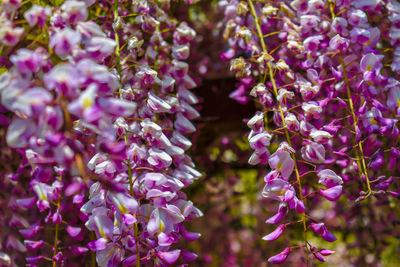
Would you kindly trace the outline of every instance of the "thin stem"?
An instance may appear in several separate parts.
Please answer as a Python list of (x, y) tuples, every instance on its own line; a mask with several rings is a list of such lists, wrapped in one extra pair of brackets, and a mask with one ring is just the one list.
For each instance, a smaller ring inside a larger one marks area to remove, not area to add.
[[(250, 11), (254, 18), (255, 24), (261, 44), (264, 53), (268, 53), (268, 51), (264, 41), (262, 31), (259, 23), (257, 14), (252, 0), (248, 1), (250, 7)], [(286, 128), (284, 113), (279, 101), (277, 103), (281, 117), (283, 126), (288, 144), (292, 147), (292, 143), (290, 138), (289, 133)], [(294, 162), (294, 168), (298, 184), (300, 199), (303, 199), (302, 189), (300, 179), (299, 171), (297, 165), (296, 159), (294, 154), (290, 154)], [(307, 236), (306, 234), (307, 230), (305, 213), (303, 213), (302, 218), (304, 230), (304, 241), (306, 249), (306, 263), (309, 267), (309, 251), (307, 245)], [(278, 92), (275, 79), (273, 74), (273, 70), (269, 61), (268, 60), (267, 64), (269, 72), (269, 78), (272, 83), (274, 91), (275, 96), (277, 96)]]
[(264, 38), (274, 35), (278, 34), (281, 32), (279, 31), (275, 31), (277, 32), (273, 32), (263, 35)]
[[(372, 194), (371, 193), (371, 188), (364, 156), (362, 144), (359, 140), (358, 143), (353, 135), (353, 142), (355, 143), (359, 150), (355, 150), (357, 159), (361, 159), (356, 161), (358, 165), (359, 169), (359, 171), (363, 173), (365, 177), (367, 185), (368, 191), (366, 197), (367, 197)], [(346, 86), (349, 105), (350, 110), (352, 117), (353, 123), (354, 133), (356, 133), (358, 128), (357, 123), (357, 118), (354, 111), (354, 106), (350, 87), (346, 70), (342, 53), (340, 51), (340, 62), (342, 66), (343, 70), (343, 74)]]
[[(56, 260), (54, 260), (55, 255), (56, 256), (58, 249), (58, 240), (59, 228), (59, 224), (57, 220), (55, 227), (54, 239), (53, 252), (53, 260), (52, 258), (53, 263), (52, 266), (55, 267), (57, 266), (57, 264)], [(60, 208), (61, 193), (59, 196), (56, 204), (57, 208), (57, 212), (59, 212)], [(59, 180), (62, 181), (62, 177), (60, 176)]]
[[(344, 62), (343, 55), (341, 51), (339, 51), (339, 57), (340, 61), (343, 71), (344, 80), (346, 85), (348, 101), (349, 106), (352, 117), (353, 122), (354, 134), (352, 137), (354, 143), (355, 143), (359, 150), (355, 150), (356, 158), (362, 160), (356, 160), (358, 167), (360, 175), (364, 174), (368, 190), (366, 197), (370, 196), (372, 192), (369, 179), (364, 156), (362, 144), (361, 141), (357, 142), (354, 135), (356, 134), (358, 126), (357, 125), (358, 120), (355, 114), (354, 110), (354, 106), (352, 98), (352, 95), (350, 87), (345, 63)], [(334, 2), (331, 0), (329, 0), (329, 6), (331, 14), (332, 20), (336, 17), (334, 10)]]
[[(114, 30), (115, 39), (116, 43), (115, 51), (116, 61), (116, 65), (117, 71), (119, 76), (120, 88), (122, 87), (122, 83), (121, 62), (120, 51), (121, 49), (119, 43), (119, 36), (117, 30), (117, 26), (119, 25), (115, 25)], [(136, 250), (137, 256), (136, 267), (140, 267), (140, 252), (139, 248), (138, 227), (137, 222), (135, 222), (134, 227), (134, 233), (136, 241)], [(128, 158), (128, 166), (129, 188), (130, 194), (134, 199), (133, 183), (132, 172), (132, 168), (130, 160)], [(119, 0), (114, 0), (113, 8), (114, 14), (114, 21), (117, 22), (119, 18), (118, 9)], [(128, 136), (126, 132), (125, 133), (125, 144), (128, 144)], [(122, 98), (122, 94), (120, 89), (119, 92), (120, 98)], [(136, 214), (134, 214), (135, 219), (136, 218)]]
[(310, 193), (306, 195), (305, 195), (303, 199), (305, 199), (310, 196), (318, 192), (316, 191), (314, 191)]
[(64, 114), (65, 124), (65, 126), (67, 130), (72, 132), (73, 125), (71, 119), (71, 117), (69, 113), (67, 108), (67, 104), (66, 100), (64, 96), (62, 96), (61, 102), (61, 106)]
[[(119, 80), (121, 87), (122, 85), (121, 69), (120, 54), (119, 36), (118, 34), (117, 29), (119, 25), (115, 24), (113, 28), (114, 28), (114, 32), (116, 45), (115, 50), (116, 61), (116, 65), (119, 76)], [(118, 14), (118, 0), (114, 0), (113, 10), (114, 12), (114, 23), (118, 22), (119, 15)]]
[(316, 173), (316, 171), (308, 171), (300, 175), (300, 178), (302, 178), (307, 175), (312, 173)]

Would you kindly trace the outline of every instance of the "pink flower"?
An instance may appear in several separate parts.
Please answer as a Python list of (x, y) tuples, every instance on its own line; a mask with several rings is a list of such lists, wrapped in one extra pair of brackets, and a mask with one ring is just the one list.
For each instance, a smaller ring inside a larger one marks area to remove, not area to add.
[(272, 169), (280, 173), (283, 178), (288, 179), (292, 173), (294, 168), (294, 162), (289, 152), (282, 150), (277, 150), (276, 152), (269, 157), (269, 161), (268, 161), (271, 168)]
[(281, 264), (286, 261), (286, 259), (290, 252), (290, 248), (287, 248), (278, 254), (273, 256), (268, 259), (269, 262), (275, 264)]
[(34, 4), (31, 8), (24, 13), (25, 18), (28, 22), (31, 28), (37, 24), (41, 27), (43, 27), (47, 19), (51, 14), (51, 10), (49, 7), (45, 7)]
[(286, 227), (286, 225), (284, 224), (280, 224), (275, 230), (269, 234), (263, 237), (262, 239), (266, 241), (272, 241), (277, 239), (281, 236), (283, 232)]
[(319, 194), (323, 196), (327, 199), (331, 201), (335, 201), (339, 199), (341, 195), (343, 187), (341, 185), (337, 185), (329, 188), (325, 190), (321, 189), (318, 192)]
[(343, 182), (342, 178), (339, 176), (333, 171), (329, 169), (326, 169), (319, 171), (317, 175), (319, 178), (318, 183), (319, 183), (329, 188), (339, 185), (341, 185)]
[(174, 264), (178, 259), (180, 255), (181, 251), (182, 250), (177, 249), (175, 250), (164, 252), (160, 252), (162, 251), (157, 252), (158, 257), (168, 264)]

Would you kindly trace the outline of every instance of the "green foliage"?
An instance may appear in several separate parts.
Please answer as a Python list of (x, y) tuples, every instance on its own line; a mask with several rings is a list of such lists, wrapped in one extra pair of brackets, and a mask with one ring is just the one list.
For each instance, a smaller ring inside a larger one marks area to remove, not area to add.
[(246, 136), (243, 136), (242, 139), (239, 139), (235, 140), (235, 143), (238, 148), (242, 151), (250, 150), (250, 146)]
[(255, 215), (249, 214), (245, 214), (245, 215), (241, 217), (241, 222), (244, 227), (256, 227), (257, 225), (257, 217)]
[(8, 72), (7, 68), (3, 67), (0, 67), (0, 75), (6, 72)]
[(51, 0), (51, 4), (54, 6), (58, 6), (62, 5), (65, 0)]
[(258, 171), (253, 169), (248, 169), (243, 170), (238, 170), (237, 173), (238, 177), (240, 177), (240, 181), (236, 184), (234, 190), (239, 193), (241, 193), (242, 196), (248, 200), (252, 201), (256, 201), (256, 196), (259, 189), (258, 183), (257, 181)]
[(400, 257), (399, 253), (400, 245), (400, 240), (394, 237), (390, 237), (386, 240), (389, 244), (386, 248), (381, 254), (382, 258), (382, 263), (384, 267), (387, 267), (398, 266), (400, 262)]

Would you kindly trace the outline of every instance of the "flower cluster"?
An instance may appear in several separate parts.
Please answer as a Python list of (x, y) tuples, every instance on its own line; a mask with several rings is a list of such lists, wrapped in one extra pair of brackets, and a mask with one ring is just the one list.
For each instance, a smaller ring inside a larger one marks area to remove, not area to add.
[[(192, 261), (198, 256), (194, 253), (176, 248), (174, 244), (182, 238), (190, 242), (199, 238), (200, 234), (187, 231), (184, 223), (202, 215), (181, 190), (201, 176), (186, 152), (192, 145), (187, 136), (197, 130), (191, 121), (200, 115), (194, 106), (199, 101), (190, 90), (197, 85), (190, 75), (186, 60), (189, 56), (189, 46), (197, 35), (187, 24), (171, 18), (168, 13), (169, 1), (136, 1), (129, 3), (122, 1), (85, 1), (67, 0), (59, 6), (45, 6), (18, 1), (3, 1), (2, 7), (0, 33), (5, 55), (2, 60), (7, 69), (0, 77), (0, 87), (2, 110), (2, 124), (7, 125), (6, 143), (18, 152), (21, 166), (16, 170), (10, 170), (2, 187), (13, 188), (14, 197), (7, 200), (12, 207), (10, 226), (22, 235), (24, 244), (20, 243), (18, 235), (2, 235), (8, 247), (1, 254), (1, 260), (12, 266), (23, 265), (20, 253), (27, 253), (26, 261), (31, 266), (40, 266), (47, 260), (55, 266), (66, 263), (72, 264), (74, 257), (83, 257), (99, 266), (140, 265), (153, 261), (156, 267), (176, 263), (181, 255), (184, 261)], [(19, 214), (35, 206), (39, 209), (36, 214), (25, 218)], [(13, 20), (17, 20), (25, 28), (13, 26)]]
[[(239, 220), (242, 226), (255, 226), (257, 215), (268, 209), (274, 213), (266, 222), (274, 227), (263, 241), (292, 240), (267, 260), (277, 265), (301, 257), (308, 267), (311, 260), (326, 261), (325, 257), (335, 253), (327, 242), (344, 241), (345, 231), (358, 233), (357, 220), (377, 236), (398, 235), (399, 166), (400, 66), (400, 4), (394, 0), (282, 0), (278, 1), (238, 0), (199, 1), (113, 0), (3, 0), (0, 5), (0, 181), (0, 266), (79, 266), (80, 261), (92, 266), (163, 266), (179, 264), (185, 266), (199, 256), (179, 243), (196, 241), (201, 234), (189, 231), (189, 221), (204, 214), (190, 201), (196, 198), (195, 193), (184, 190), (202, 176), (191, 159), (193, 134), (197, 132), (194, 122), (200, 115), (197, 106), (199, 100), (192, 90), (199, 85), (200, 75), (210, 79), (212, 98), (221, 95), (215, 77), (225, 74), (224, 65), (214, 59), (221, 45), (227, 47), (220, 56), (238, 82), (229, 97), (241, 104), (255, 104), (256, 109), (245, 114), (249, 132), (243, 141), (224, 127), (212, 128), (225, 148), (208, 151), (206, 147), (200, 149), (208, 158), (209, 183), (214, 183), (213, 176), (227, 178), (214, 187), (202, 182), (210, 194), (223, 192), (211, 201), (217, 212), (236, 211), (215, 217), (217, 226)], [(231, 267), (241, 261), (236, 257), (241, 245), (237, 238), (256, 244), (250, 229), (231, 230), (226, 224), (216, 235), (227, 237), (219, 251), (225, 251), (228, 256), (220, 261)], [(366, 256), (369, 265), (376, 265), (383, 250), (391, 245), (374, 241), (373, 253)], [(255, 206), (260, 182), (264, 185), (260, 196), (269, 201), (266, 207)], [(204, 263), (211, 262), (210, 248), (204, 248)], [(257, 264), (262, 252), (247, 260), (245, 264)], [(361, 234), (356, 237), (367, 244), (372, 238)], [(217, 3), (224, 16), (217, 16), (213, 6)], [(247, 160), (255, 169), (241, 171)], [(346, 221), (346, 228), (338, 232), (339, 220)], [(252, 255), (249, 245), (242, 255)], [(214, 233), (212, 227), (203, 232)]]
[[(277, 255), (268, 259), (272, 263), (283, 263), (294, 248), (304, 248), (306, 252), (305, 260), (308, 264), (310, 254), (320, 261), (325, 261), (324, 257), (334, 252), (318, 249), (307, 240), (307, 231), (312, 230), (328, 242), (336, 241), (336, 237), (328, 231), (321, 216), (312, 216), (312, 210), (307, 203), (308, 198), (317, 203), (326, 200), (336, 203), (344, 192), (350, 200), (360, 201), (371, 196), (386, 199), (391, 196), (399, 197), (399, 191), (389, 189), (395, 178), (385, 171), (397, 169), (398, 147), (398, 76), (391, 71), (397, 71), (396, 47), (390, 70), (385, 62), (389, 57), (386, 53), (392, 49), (386, 41), (385, 35), (390, 27), (389, 39), (392, 45), (398, 42), (396, 17), (400, 10), (397, 2), (393, 1), (284, 1), (260, 3), (253, 1), (219, 1), (225, 16), (223, 37), (227, 40), (228, 46), (221, 56), (221, 60), (230, 60), (232, 70), (238, 80), (238, 87), (230, 96), (242, 104), (250, 100), (248, 95), (254, 97), (260, 111), (247, 122), (251, 130), (248, 136), (249, 144), (254, 151), (249, 160), (250, 165), (268, 165), (271, 171), (264, 178), (266, 184), (262, 193), (263, 197), (279, 201), (278, 212), (265, 222), (272, 224), (280, 224), (292, 209), (301, 219), (281, 224), (270, 234), (262, 239), (269, 241), (277, 239), (293, 224), (302, 224), (304, 235), (303, 245), (287, 248)], [(390, 15), (389, 21), (379, 22), (387, 11)], [(350, 184), (356, 184), (365, 190), (352, 190)]]

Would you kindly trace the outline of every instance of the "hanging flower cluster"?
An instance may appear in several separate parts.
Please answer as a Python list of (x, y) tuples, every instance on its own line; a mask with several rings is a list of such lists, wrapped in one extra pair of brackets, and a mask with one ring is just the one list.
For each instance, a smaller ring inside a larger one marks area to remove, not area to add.
[[(220, 62), (213, 62), (204, 52), (219, 46), (220, 42), (207, 46), (213, 35), (199, 37), (185, 20), (198, 20), (197, 27), (207, 20), (207, 15), (197, 12), (204, 2), (186, 12), (182, 4), (191, 5), (199, 1), (111, 0), (3, 0), (0, 5), (0, 187), (0, 266), (80, 266), (81, 262), (93, 266), (148, 266), (186, 265), (198, 256), (177, 243), (197, 241), (201, 234), (187, 230), (190, 220), (203, 215), (183, 190), (201, 176), (190, 156), (192, 134), (197, 131), (193, 121), (200, 116), (196, 105), (200, 102), (192, 90), (201, 80), (194, 75), (215, 71), (222, 74)], [(275, 226), (262, 240), (273, 241), (289, 235), (293, 241), (268, 258), (269, 263), (281, 264), (291, 257), (302, 256), (307, 267), (312, 260), (326, 261), (325, 257), (335, 253), (322, 243), (336, 241), (335, 222), (342, 215), (349, 224), (348, 229), (354, 229), (354, 217), (360, 218), (377, 236), (392, 235), (383, 224), (398, 227), (396, 211), (382, 212), (397, 207), (400, 194), (398, 171), (400, 99), (400, 4), (394, 0), (280, 0), (218, 0), (223, 15), (220, 24), (213, 17), (202, 30), (216, 32), (223, 27), (221, 40), (227, 44), (219, 59), (230, 63), (230, 70), (237, 79), (237, 87), (229, 96), (242, 104), (254, 101), (258, 111), (246, 121), (250, 131), (247, 136), (252, 153), (247, 162), (260, 168), (265, 183), (261, 196), (271, 202), (276, 212), (265, 222)], [(225, 264), (234, 264), (237, 243), (231, 242)], [(246, 189), (233, 192), (255, 192), (256, 174), (246, 180)], [(302, 234), (300, 238), (292, 233), (300, 229)], [(224, 136), (222, 143), (228, 147), (229, 141)], [(199, 48), (192, 59), (193, 48)]]
[(94, 266), (133, 266), (154, 262), (155, 266), (174, 264), (181, 256), (185, 262), (194, 260), (198, 255), (188, 251), (178, 249), (175, 245), (182, 237), (189, 242), (199, 238), (200, 234), (187, 231), (184, 223), (202, 215), (181, 190), (201, 176), (186, 152), (192, 145), (187, 136), (197, 130), (191, 121), (200, 115), (193, 105), (199, 102), (190, 89), (196, 86), (185, 61), (189, 56), (189, 47), (196, 35), (187, 23), (178, 21), (168, 16), (169, 1), (123, 1), (67, 0), (59, 6), (43, 6), (40, 2), (3, 1), (1, 8), (0, 38), (3, 52), (1, 64), (8, 67), (0, 77), (1, 111), (1, 124), (7, 127), (5, 142), (19, 154), (19, 167), (10, 170), (1, 186), (12, 191), (13, 197), (1, 199), (9, 203), (10, 210), (6, 210), (3, 222), (7, 219), (10, 234), (1, 236), (8, 245), (0, 253), (0, 261), (12, 266), (24, 265), (20, 255), (27, 255), (26, 260), (29, 266), (40, 266), (49, 262), (55, 266), (74, 263), (74, 257), (84, 257)]
[[(249, 96), (254, 98), (260, 110), (247, 122), (251, 130), (248, 136), (249, 144), (254, 151), (248, 162), (253, 165), (267, 165), (271, 170), (264, 178), (266, 184), (262, 193), (263, 197), (278, 201), (279, 206), (276, 214), (265, 222), (271, 224), (280, 224), (273, 232), (262, 238), (268, 242), (277, 239), (290, 228), (298, 224), (302, 225), (304, 236), (302, 244), (285, 248), (282, 252), (269, 258), (270, 263), (284, 263), (292, 249), (302, 248), (306, 251), (305, 260), (308, 264), (311, 255), (321, 261), (334, 252), (316, 247), (307, 240), (310, 229), (329, 243), (337, 239), (329, 230), (321, 216), (312, 216), (312, 206), (324, 199), (333, 202), (337, 202), (345, 191), (349, 200), (361, 201), (370, 197), (381, 199), (399, 195), (396, 179), (387, 170), (397, 170), (399, 130), (397, 126), (398, 118), (399, 92), (397, 48), (392, 48), (398, 41), (398, 17), (400, 7), (396, 1), (261, 1), (232, 1), (218, 1), (225, 16), (223, 37), (227, 40), (227, 50), (220, 55), (222, 60), (230, 61), (230, 68), (238, 80), (238, 87), (230, 96), (242, 104), (250, 100)], [(282, 223), (290, 212), (297, 213), (300, 219)], [(355, 192), (349, 187), (355, 183), (359, 189)], [(386, 63), (391, 59), (390, 51), (394, 54), (391, 64)]]

